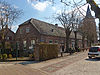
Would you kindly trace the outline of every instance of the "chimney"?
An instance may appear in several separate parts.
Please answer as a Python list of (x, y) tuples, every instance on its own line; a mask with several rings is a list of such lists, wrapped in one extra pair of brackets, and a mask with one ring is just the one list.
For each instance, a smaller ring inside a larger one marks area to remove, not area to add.
[(58, 24), (55, 24), (55, 27), (58, 27)]

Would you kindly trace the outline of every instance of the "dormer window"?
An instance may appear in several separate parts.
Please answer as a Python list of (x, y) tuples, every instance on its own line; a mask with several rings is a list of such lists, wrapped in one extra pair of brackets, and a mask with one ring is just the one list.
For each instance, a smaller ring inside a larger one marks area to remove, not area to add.
[(53, 29), (50, 31), (53, 32), (55, 30)]
[(30, 29), (29, 27), (26, 27), (26, 33), (29, 33)]

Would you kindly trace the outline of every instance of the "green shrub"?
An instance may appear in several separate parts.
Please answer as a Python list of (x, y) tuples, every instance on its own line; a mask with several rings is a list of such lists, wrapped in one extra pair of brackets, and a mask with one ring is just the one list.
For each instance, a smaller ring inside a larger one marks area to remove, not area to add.
[(0, 59), (4, 58), (3, 57), (1, 53), (0, 55)]
[(34, 58), (34, 55), (33, 54), (29, 54), (30, 59), (31, 58)]
[(7, 59), (7, 54), (3, 54), (2, 56), (4, 60)]
[(9, 54), (9, 58), (12, 58), (12, 54)]

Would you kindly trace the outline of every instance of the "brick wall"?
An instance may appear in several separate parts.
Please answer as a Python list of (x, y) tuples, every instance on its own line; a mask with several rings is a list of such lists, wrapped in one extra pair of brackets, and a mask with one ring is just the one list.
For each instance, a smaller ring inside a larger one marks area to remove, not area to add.
[[(8, 28), (5, 32), (5, 37), (4, 37), (6, 42), (8, 42), (12, 45), (16, 44), (15, 43), (15, 33), (9, 29)], [(1, 39), (0, 40), (1, 43), (2, 38), (0, 35)], [(15, 48), (14, 45), (13, 47)]]

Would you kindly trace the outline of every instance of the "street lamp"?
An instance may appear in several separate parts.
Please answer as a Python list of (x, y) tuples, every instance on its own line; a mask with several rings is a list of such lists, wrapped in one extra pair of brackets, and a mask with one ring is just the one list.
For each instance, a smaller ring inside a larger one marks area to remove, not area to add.
[(98, 40), (100, 44), (100, 18), (99, 20), (99, 40)]

